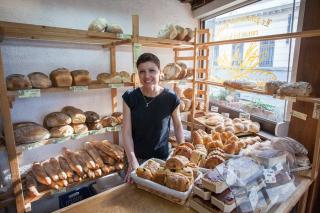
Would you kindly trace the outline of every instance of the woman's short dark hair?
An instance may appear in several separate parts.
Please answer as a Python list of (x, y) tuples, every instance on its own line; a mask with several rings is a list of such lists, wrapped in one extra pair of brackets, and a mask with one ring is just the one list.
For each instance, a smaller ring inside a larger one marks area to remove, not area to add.
[(137, 69), (138, 67), (141, 63), (149, 62), (152, 62), (157, 65), (157, 66), (160, 70), (160, 62), (159, 58), (155, 55), (151, 53), (142, 53), (144, 54), (140, 55), (136, 63)]

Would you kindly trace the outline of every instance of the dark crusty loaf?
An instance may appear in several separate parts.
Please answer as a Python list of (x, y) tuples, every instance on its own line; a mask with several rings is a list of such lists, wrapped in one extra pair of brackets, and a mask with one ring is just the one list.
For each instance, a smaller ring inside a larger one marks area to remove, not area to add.
[(7, 90), (11, 90), (28, 89), (32, 87), (31, 84), (30, 80), (25, 76), (20, 74), (13, 74), (6, 77)]
[(89, 72), (90, 71), (84, 70), (75, 70), (71, 72), (71, 73), (73, 80), (73, 85), (78, 86), (86, 86), (90, 84), (91, 82), (91, 78)]
[(71, 117), (72, 123), (75, 124), (81, 124), (86, 122), (86, 117), (83, 111), (80, 109), (79, 109), (71, 106), (67, 106), (63, 108), (62, 111), (64, 113)]
[(27, 75), (30, 80), (33, 88), (37, 88), (42, 89), (48, 88), (52, 86), (51, 80), (49, 78), (46, 74), (39, 72), (34, 72)]
[(65, 68), (59, 68), (55, 70), (53, 70), (50, 74), (50, 78), (52, 82), (53, 86), (58, 87), (70, 87), (72, 84), (72, 78), (71, 74), (69, 70)]
[(17, 123), (13, 125), (14, 133), (16, 144), (26, 144), (34, 142), (48, 139), (50, 136), (50, 134), (48, 130), (44, 128), (40, 125), (32, 122), (25, 122), (21, 123)]
[(53, 127), (61, 126), (70, 124), (71, 122), (71, 117), (66, 114), (62, 112), (53, 112), (44, 117), (44, 126), (48, 128)]

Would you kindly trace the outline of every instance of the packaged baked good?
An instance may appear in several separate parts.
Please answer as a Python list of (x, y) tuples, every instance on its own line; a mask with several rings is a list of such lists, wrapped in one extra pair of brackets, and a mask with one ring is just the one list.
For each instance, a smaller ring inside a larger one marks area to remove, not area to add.
[(212, 204), (210, 200), (204, 200), (199, 197), (200, 196), (194, 195), (193, 195), (191, 199), (189, 204), (191, 208), (196, 210), (197, 212), (206, 213), (217, 213), (221, 211), (217, 208), (217, 207)]
[(71, 119), (71, 123), (74, 124), (82, 124), (86, 122), (86, 117), (82, 110), (74, 107), (72, 106), (67, 106), (65, 107), (60, 111), (68, 115)]
[(21, 74), (13, 74), (6, 77), (6, 81), (7, 89), (9, 90), (13, 90), (28, 89), (32, 88), (32, 86), (30, 80), (25, 76)]
[(43, 73), (39, 72), (35, 72), (28, 74), (28, 78), (29, 78), (33, 88), (43, 89), (51, 87), (52, 85), (51, 81), (47, 75)]
[(91, 83), (91, 79), (89, 71), (85, 70), (73, 70), (75, 71), (71, 71), (72, 79), (73, 77), (73, 82), (72, 84), (76, 86), (87, 86)]
[(212, 193), (211, 199), (211, 203), (217, 207), (223, 212), (230, 212), (236, 208), (236, 201), (232, 192), (230, 189), (226, 189), (226, 190), (218, 194), (214, 193)]
[(69, 70), (65, 68), (59, 68), (55, 70), (53, 70), (50, 74), (50, 78), (54, 87), (68, 87), (72, 86), (72, 82), (73, 80), (71, 74)]
[(50, 134), (48, 130), (38, 124), (31, 122), (23, 122), (21, 123), (16, 123), (13, 125), (13, 129), (14, 133), (15, 141), (17, 145), (22, 144), (26, 144), (43, 140), (50, 138)]
[(204, 188), (202, 184), (202, 180), (201, 178), (199, 179), (194, 183), (193, 190), (193, 194), (194, 194), (200, 197), (204, 200), (210, 200), (211, 198), (211, 192)]

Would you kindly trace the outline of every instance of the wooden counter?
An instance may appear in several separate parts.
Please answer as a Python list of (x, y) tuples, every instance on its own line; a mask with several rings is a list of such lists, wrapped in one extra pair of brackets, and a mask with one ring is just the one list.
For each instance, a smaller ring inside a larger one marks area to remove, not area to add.
[(101, 213), (108, 212), (117, 213), (140, 212), (164, 213), (168, 212), (183, 213), (194, 212), (193, 210), (186, 207), (171, 202), (150, 193), (137, 188), (135, 185), (123, 184), (119, 186), (87, 199), (64, 208), (55, 212), (77, 213), (84, 212), (93, 212)]

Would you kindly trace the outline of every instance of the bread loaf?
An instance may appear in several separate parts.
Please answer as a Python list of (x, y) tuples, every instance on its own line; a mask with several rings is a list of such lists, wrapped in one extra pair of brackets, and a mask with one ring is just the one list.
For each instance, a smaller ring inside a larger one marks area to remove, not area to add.
[(30, 81), (26, 76), (19, 74), (13, 74), (6, 77), (6, 81), (7, 89), (9, 90), (13, 90), (28, 89), (32, 88), (31, 82)]
[(115, 24), (107, 24), (106, 28), (105, 29), (106, 32), (112, 33), (116, 33), (120, 34), (118, 33), (123, 33), (123, 31), (121, 27), (119, 25)]
[(71, 73), (73, 80), (73, 85), (78, 86), (87, 86), (91, 83), (91, 79), (89, 71), (85, 70), (75, 70), (71, 72)]
[(29, 195), (33, 196), (31, 197), (39, 196), (40, 194), (37, 189), (37, 183), (33, 176), (31, 172), (27, 172), (29, 173), (26, 176), (26, 186), (29, 192)]
[(83, 168), (82, 168), (80, 163), (75, 156), (74, 152), (71, 151), (64, 147), (63, 150), (63, 155), (65, 158), (68, 164), (72, 170), (76, 172), (78, 176), (82, 177), (83, 175)]
[(99, 83), (110, 83), (111, 75), (110, 73), (101, 73), (97, 75), (97, 79)]
[(102, 17), (98, 18), (97, 18), (91, 22), (88, 28), (89, 31), (102, 32), (104, 32), (106, 27), (107, 27), (108, 23), (108, 21), (104, 18), (100, 18)]
[(67, 179), (67, 175), (61, 168), (57, 159), (52, 157), (53, 158), (50, 158), (49, 162), (51, 166), (51, 168), (53, 168), (58, 175), (61, 180), (65, 180)]
[(279, 95), (284, 96), (310, 96), (310, 95), (312, 91), (312, 87), (310, 83), (306, 82), (293, 82), (295, 83), (291, 83), (285, 84), (280, 86), (277, 92)]
[(256, 83), (244, 80), (227, 80), (223, 82), (223, 84), (224, 86), (236, 89), (252, 89), (258, 86), (257, 85)]
[(169, 169), (181, 169), (185, 167), (189, 162), (188, 158), (187, 158), (184, 156), (176, 155), (176, 156), (169, 158), (166, 162), (166, 163), (165, 167)]
[(166, 182), (166, 186), (169, 188), (179, 191), (183, 192), (187, 191), (191, 184), (189, 180), (185, 175), (178, 173), (169, 172), (167, 173)]
[(61, 156), (60, 155), (58, 159), (60, 167), (61, 168), (63, 172), (65, 172), (68, 178), (72, 178), (73, 174), (73, 172), (68, 163), (67, 164), (67, 160), (63, 157)]
[(122, 71), (119, 73), (122, 79), (123, 84), (124, 83), (131, 82), (131, 77), (129, 73), (125, 71)]
[(170, 39), (174, 39), (176, 38), (178, 33), (175, 26), (171, 24), (172, 25), (167, 25), (165, 28), (165, 29), (159, 31), (158, 36), (159, 38)]
[(181, 67), (181, 70), (177, 78), (178, 79), (182, 79), (186, 78), (187, 74), (187, 65), (181, 62), (177, 64)]
[(59, 177), (56, 169), (52, 167), (50, 163), (47, 161), (43, 163), (43, 167), (46, 172), (50, 177), (53, 181), (58, 181), (59, 179)]
[(52, 181), (51, 179), (46, 173), (42, 166), (39, 162), (35, 162), (34, 164), (33, 162), (32, 168), (33, 169), (31, 169), (34, 176), (37, 180), (38, 182), (43, 184), (46, 185), (50, 185)]
[(82, 110), (71, 106), (67, 106), (65, 107), (61, 110), (61, 111), (71, 117), (71, 123), (76, 124), (82, 124), (86, 122), (86, 117)]
[(266, 82), (265, 87), (265, 92), (268, 94), (276, 94), (278, 89), (279, 89), (280, 86), (286, 84), (286, 82), (284, 81), (268, 81), (270, 82)]
[(99, 154), (95, 148), (90, 142), (86, 142), (84, 145), (84, 148), (92, 158), (95, 161), (96, 165), (97, 166), (101, 168), (104, 166), (104, 163)]
[(78, 153), (80, 152), (75, 152), (74, 155), (75, 159), (78, 161), (84, 172), (88, 173), (89, 169), (87, 166), (87, 163), (86, 165), (84, 158)]
[(39, 72), (34, 72), (29, 74), (28, 73), (28, 78), (29, 78), (33, 88), (37, 88), (42, 89), (48, 88), (52, 86), (52, 84), (49, 78), (46, 74)]
[(62, 126), (70, 124), (72, 120), (71, 119), (67, 114), (60, 112), (53, 112), (44, 117), (44, 126), (48, 128)]
[(175, 27), (177, 31), (177, 37), (176, 35), (175, 40), (178, 40), (183, 41), (188, 33), (188, 30), (178, 25), (175, 26)]
[(184, 28), (187, 30), (187, 34), (184, 39), (185, 41), (189, 41), (194, 37), (194, 33), (192, 29), (188, 28)]
[(72, 84), (72, 78), (71, 74), (69, 70), (65, 68), (59, 68), (55, 70), (53, 70), (50, 74), (50, 78), (52, 82), (53, 86), (58, 87), (70, 87)]
[(71, 124), (72, 127), (74, 131), (74, 134), (84, 134), (88, 132), (88, 126), (87, 128), (86, 124)]
[(115, 165), (116, 161), (115, 159), (111, 157), (100, 149), (98, 147), (97, 150), (99, 154), (103, 160), (104, 163), (108, 165)]
[(88, 128), (88, 130), (99, 130), (103, 128), (102, 124), (99, 122), (101, 121), (93, 123), (89, 123), (87, 122), (86, 124)]
[(102, 118), (101, 121), (100, 121), (103, 127), (112, 127), (118, 125), (118, 119), (112, 116), (106, 116)]
[(98, 122), (100, 118), (100, 117), (96, 112), (90, 111), (85, 111), (87, 112), (84, 112), (85, 117), (86, 115), (86, 122), (95, 123), (93, 122)]
[(119, 124), (117, 125), (122, 124), (123, 118), (123, 114), (120, 112), (114, 112), (114, 114), (113, 112), (111, 116), (117, 119), (117, 124)]
[(74, 132), (73, 128), (69, 125), (66, 125), (62, 126), (54, 127), (49, 130), (50, 132), (51, 138), (58, 138), (67, 137), (71, 136)]
[(183, 91), (184, 97), (190, 100), (192, 99), (193, 91), (193, 89), (192, 88), (188, 88)]
[(167, 80), (173, 80), (177, 79), (181, 71), (181, 67), (176, 63), (170, 63), (166, 65), (163, 69), (164, 79)]
[(124, 158), (124, 151), (118, 147), (116, 146), (118, 145), (113, 144), (110, 142), (106, 140), (104, 140), (100, 142), (93, 142), (94, 146), (98, 149), (99, 149), (111, 157), (117, 160), (123, 160)]
[(38, 124), (30, 122), (25, 122), (21, 123), (17, 123), (13, 125), (14, 134), (15, 138), (15, 141), (17, 145), (22, 144), (26, 144), (34, 142), (48, 139), (50, 136), (50, 135), (49, 131)]
[(96, 164), (89, 154), (84, 150), (80, 150), (80, 152), (79, 152), (83, 159), (86, 164), (86, 165), (88, 168), (93, 170), (97, 168), (96, 165)]

